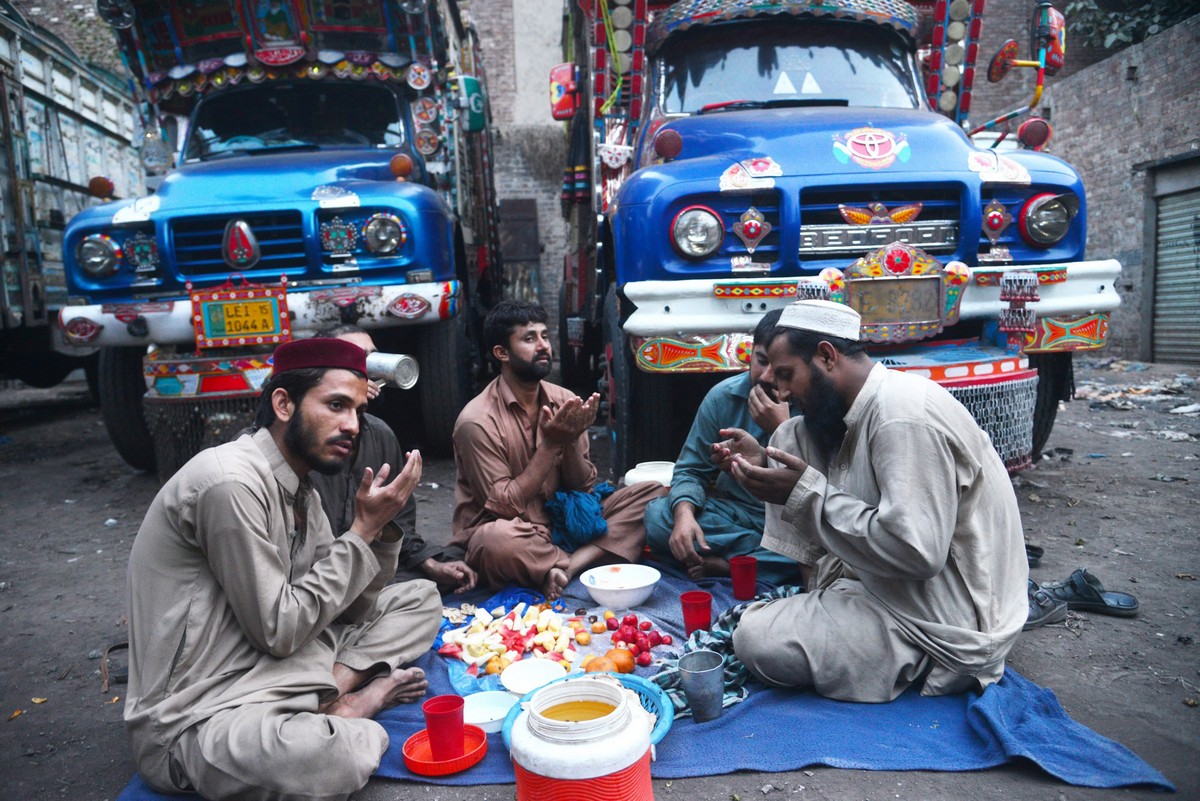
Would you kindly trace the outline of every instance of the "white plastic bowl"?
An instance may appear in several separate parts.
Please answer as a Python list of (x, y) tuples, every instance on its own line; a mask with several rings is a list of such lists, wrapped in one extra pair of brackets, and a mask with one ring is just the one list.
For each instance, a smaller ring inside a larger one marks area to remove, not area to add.
[(501, 732), (505, 718), (511, 707), (518, 699), (516, 695), (503, 691), (485, 691), (465, 696), (463, 709), (464, 723), (477, 726), (487, 733)]
[(500, 679), (504, 687), (518, 698), (529, 692), (566, 675), (566, 669), (556, 660), (529, 657), (513, 663), (501, 672)]
[(596, 567), (585, 571), (580, 577), (581, 582), (597, 604), (612, 610), (633, 608), (645, 602), (651, 595), (662, 574), (656, 569), (646, 565), (634, 564), (619, 564)]
[(625, 486), (630, 486), (636, 483), (647, 481), (655, 481), (666, 487), (670, 487), (675, 463), (668, 461), (651, 461), (639, 463), (634, 467), (627, 471), (624, 477)]

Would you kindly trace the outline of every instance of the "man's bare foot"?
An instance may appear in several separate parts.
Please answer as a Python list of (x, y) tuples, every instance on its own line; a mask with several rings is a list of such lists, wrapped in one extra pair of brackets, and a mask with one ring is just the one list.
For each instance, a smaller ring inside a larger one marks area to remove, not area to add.
[(548, 601), (552, 601), (557, 600), (562, 594), (569, 582), (569, 577), (563, 569), (555, 567), (547, 572), (543, 587), (543, 592)]
[(694, 580), (706, 577), (726, 577), (731, 574), (729, 562), (725, 558), (717, 556), (703, 556), (698, 563), (690, 564), (687, 569), (689, 577)]
[(326, 714), (347, 718), (370, 718), (382, 710), (400, 703), (412, 703), (423, 697), (427, 692), (428, 684), (422, 669), (414, 667), (406, 669), (396, 669), (373, 680), (357, 691), (343, 694), (326, 710)]

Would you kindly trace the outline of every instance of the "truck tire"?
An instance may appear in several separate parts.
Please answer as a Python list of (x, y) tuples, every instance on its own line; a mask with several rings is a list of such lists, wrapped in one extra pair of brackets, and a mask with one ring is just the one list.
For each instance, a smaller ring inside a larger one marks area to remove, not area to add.
[(1029, 354), (1030, 366), (1037, 369), (1039, 377), (1034, 411), (1032, 445), (1032, 458), (1036, 462), (1047, 442), (1054, 425), (1060, 401), (1072, 399), (1074, 391), (1073, 366), (1072, 354), (1068, 352)]
[(674, 461), (679, 450), (671, 446), (672, 420), (671, 379), (667, 376), (652, 376), (636, 368), (629, 349), (628, 340), (620, 326), (615, 287), (610, 287), (605, 302), (604, 341), (611, 344), (611, 361), (609, 365), (608, 402), (610, 427), (613, 439), (612, 466), (615, 479), (620, 480), (626, 471), (642, 461), (657, 460)]
[(419, 336), (418, 357), (420, 376), (416, 387), (421, 409), (421, 429), (424, 449), (432, 456), (450, 456), (453, 452), (453, 429), (459, 413), (474, 394), (474, 367), (473, 350), (467, 331), (466, 310), (454, 318), (423, 327)]
[(112, 347), (102, 349), (99, 354), (98, 385), (101, 413), (111, 440), (120, 456), (133, 468), (144, 471), (154, 471), (156, 464), (154, 443), (145, 418), (143, 404), (146, 387), (143, 375), (143, 359), (146, 349), (138, 347)]
[(85, 365), (82, 360), (53, 352), (43, 352), (25, 357), (17, 356), (12, 367), (12, 372), (15, 377), (30, 387), (41, 389), (56, 387), (74, 370)]

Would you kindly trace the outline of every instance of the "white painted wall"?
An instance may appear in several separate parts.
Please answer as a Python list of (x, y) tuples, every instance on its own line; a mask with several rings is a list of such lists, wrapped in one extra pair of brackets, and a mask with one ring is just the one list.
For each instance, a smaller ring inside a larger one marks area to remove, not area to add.
[(556, 125), (550, 115), (548, 96), (549, 73), (553, 66), (563, 61), (561, 41), (563, 0), (512, 0), (516, 91), (512, 118), (515, 125)]

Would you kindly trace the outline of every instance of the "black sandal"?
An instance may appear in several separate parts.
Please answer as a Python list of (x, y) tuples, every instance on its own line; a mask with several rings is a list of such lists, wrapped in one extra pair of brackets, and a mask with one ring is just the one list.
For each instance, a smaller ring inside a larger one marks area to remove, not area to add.
[(1026, 631), (1046, 625), (1063, 622), (1066, 618), (1068, 613), (1067, 603), (1056, 599), (1039, 587), (1037, 583), (1030, 578), (1027, 585), (1029, 602), (1028, 618), (1022, 630)]

